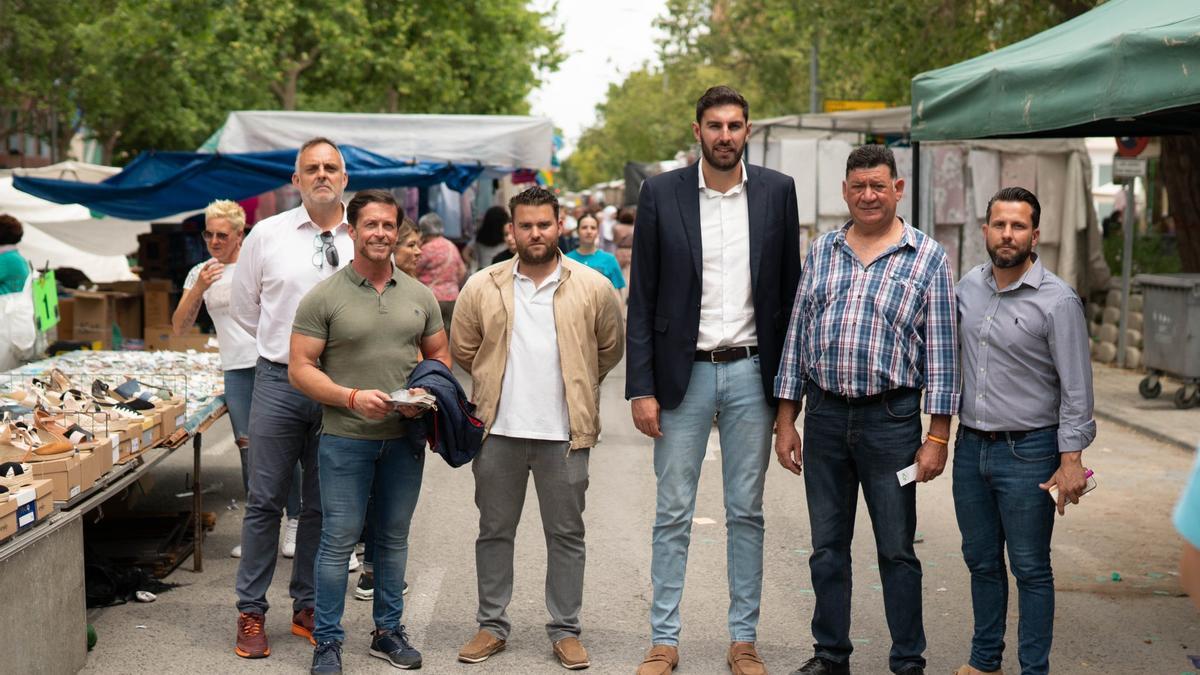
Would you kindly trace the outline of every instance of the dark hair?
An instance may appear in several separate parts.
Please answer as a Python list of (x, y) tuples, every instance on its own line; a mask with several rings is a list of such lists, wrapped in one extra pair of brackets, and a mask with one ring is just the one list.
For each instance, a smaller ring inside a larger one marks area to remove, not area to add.
[(749, 105), (745, 98), (735, 90), (725, 85), (719, 85), (707, 89), (697, 102), (696, 107), (696, 123), (702, 122), (703, 113), (709, 108), (726, 105), (737, 105), (741, 107), (745, 121), (749, 122)]
[(1032, 210), (1032, 226), (1035, 230), (1039, 227), (1041, 206), (1035, 194), (1022, 187), (1015, 186), (1002, 188), (988, 201), (985, 217), (985, 223), (990, 223), (990, 217), (992, 206), (996, 201), (1011, 202), (1023, 202), (1029, 204)]
[(496, 205), (487, 209), (475, 236), (475, 240), (480, 244), (487, 246), (495, 246), (504, 242), (504, 226), (510, 222), (508, 210), (504, 206)]
[(7, 214), (0, 214), (0, 245), (14, 245), (20, 242), (23, 236), (23, 227), (19, 220), (12, 216)]
[(895, 179), (898, 175), (894, 155), (890, 149), (882, 145), (868, 144), (857, 147), (849, 154), (846, 164), (846, 177), (855, 170), (871, 169), (883, 165), (888, 167), (891, 179)]
[(553, 206), (554, 216), (557, 219), (559, 215), (559, 203), (557, 198), (554, 193), (540, 186), (533, 186), (519, 193), (510, 199), (509, 204), (509, 210), (515, 217), (516, 207), (520, 205), (534, 206), (549, 205)]
[(357, 227), (357, 221), (360, 211), (368, 205), (374, 203), (379, 203), (389, 205), (397, 209), (397, 215), (399, 215), (399, 207), (393, 195), (389, 191), (380, 189), (368, 189), (357, 192), (347, 206), (347, 221), (351, 227)]
[(622, 224), (631, 225), (635, 224), (635, 209), (631, 207), (620, 208), (617, 214), (617, 222)]

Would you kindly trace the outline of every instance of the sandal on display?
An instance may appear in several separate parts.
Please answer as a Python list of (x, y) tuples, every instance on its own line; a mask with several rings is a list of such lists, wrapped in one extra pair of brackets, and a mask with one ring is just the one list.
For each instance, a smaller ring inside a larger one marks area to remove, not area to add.
[(154, 390), (145, 387), (139, 381), (130, 379), (115, 389), (119, 397), (123, 397), (129, 402), (140, 400), (153, 406), (162, 402), (162, 398), (154, 393)]
[(64, 437), (49, 430), (42, 428), (35, 422), (35, 426), (31, 427), (26, 422), (10, 422), (6, 427), (7, 445), (13, 448), (18, 452), (23, 454), (22, 462), (53, 460), (71, 456), (75, 451), (74, 446)]
[[(139, 397), (130, 397), (121, 393), (119, 388), (115, 390), (100, 380), (94, 380), (92, 387), (92, 394), (96, 401), (102, 405), (109, 402), (113, 405), (121, 403), (134, 410), (152, 410), (155, 404)], [(151, 396), (147, 391), (147, 396)]]
[(54, 415), (42, 409), (37, 409), (35, 413), (35, 421), (39, 428), (45, 428), (49, 433), (65, 438), (75, 446), (96, 441), (93, 433), (86, 430), (77, 423), (66, 425), (65, 420)]
[(34, 478), (31, 465), (25, 463), (10, 461), (0, 463), (0, 485), (9, 489), (16, 489), (33, 483)]
[(65, 392), (69, 391), (74, 387), (71, 381), (59, 368), (51, 368), (47, 374), (53, 389), (59, 392)]

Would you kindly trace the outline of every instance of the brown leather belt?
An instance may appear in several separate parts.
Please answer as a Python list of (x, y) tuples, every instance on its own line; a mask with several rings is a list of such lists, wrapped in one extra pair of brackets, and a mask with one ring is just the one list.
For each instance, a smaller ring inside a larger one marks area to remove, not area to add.
[(723, 348), (711, 351), (705, 351), (697, 350), (695, 353), (695, 361), (701, 362), (720, 363), (725, 363), (739, 360), (759, 354), (757, 346), (750, 346), (748, 347), (733, 347)]

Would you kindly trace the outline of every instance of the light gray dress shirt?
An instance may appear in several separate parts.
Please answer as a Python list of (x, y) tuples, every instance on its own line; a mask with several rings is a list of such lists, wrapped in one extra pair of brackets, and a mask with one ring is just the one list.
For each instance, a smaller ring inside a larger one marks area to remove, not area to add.
[(1097, 429), (1093, 417), (1093, 390), (1089, 339), (1082, 303), (1072, 288), (1037, 261), (1015, 284), (997, 290), (990, 263), (971, 269), (956, 286), (959, 335), (963, 381), (960, 424), (984, 431), (1023, 431), (1058, 425), (1059, 452), (1083, 451), (1093, 440)]

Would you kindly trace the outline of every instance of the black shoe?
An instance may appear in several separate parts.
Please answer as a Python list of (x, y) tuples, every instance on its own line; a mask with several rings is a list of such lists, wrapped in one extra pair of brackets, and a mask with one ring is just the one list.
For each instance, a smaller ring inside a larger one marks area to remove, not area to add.
[(791, 674), (794, 675), (850, 675), (850, 669), (848, 663), (839, 663), (820, 657), (813, 657), (798, 669)]
[(910, 665), (897, 672), (896, 675), (925, 675), (925, 671), (923, 667), (915, 665)]
[(402, 594), (403, 595), (407, 595), (409, 592), (409, 585), (406, 580), (403, 585)]
[(405, 628), (402, 624), (397, 631), (383, 629), (374, 631), (370, 648), (370, 655), (389, 661), (392, 666), (401, 669), (419, 669), (422, 664), (422, 658), (420, 652), (409, 643)]
[(320, 643), (315, 647), (310, 675), (341, 675), (342, 671), (341, 653), (342, 645), (337, 641), (328, 641)]
[(373, 573), (363, 572), (360, 576), (354, 591), (354, 597), (359, 600), (369, 601), (373, 599), (374, 591), (374, 578)]

